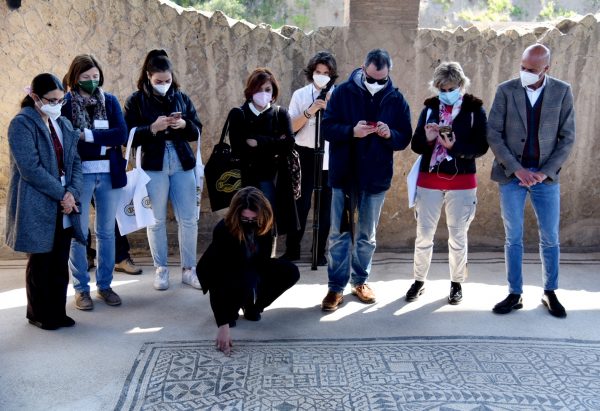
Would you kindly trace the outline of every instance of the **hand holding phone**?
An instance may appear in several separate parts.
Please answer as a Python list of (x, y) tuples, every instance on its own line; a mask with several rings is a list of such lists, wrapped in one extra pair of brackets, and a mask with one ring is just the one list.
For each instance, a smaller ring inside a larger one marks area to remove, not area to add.
[(169, 117), (172, 119), (181, 119), (182, 115), (182, 113), (180, 112), (174, 112), (169, 115)]
[(370, 126), (371, 127), (377, 127), (377, 122), (375, 121), (366, 121), (366, 125)]
[(442, 138), (447, 141), (451, 143), (453, 141), (453, 137), (452, 128), (453, 127), (445, 125), (439, 127), (439, 133)]

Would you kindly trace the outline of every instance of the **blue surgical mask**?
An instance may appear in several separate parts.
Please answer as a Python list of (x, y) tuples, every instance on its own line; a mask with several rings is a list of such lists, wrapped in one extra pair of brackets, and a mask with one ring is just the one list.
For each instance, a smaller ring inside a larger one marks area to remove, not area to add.
[(455, 89), (455, 90), (447, 92), (439, 92), (439, 98), (441, 102), (447, 105), (453, 105), (457, 102), (461, 95), (460, 90), (459, 88)]

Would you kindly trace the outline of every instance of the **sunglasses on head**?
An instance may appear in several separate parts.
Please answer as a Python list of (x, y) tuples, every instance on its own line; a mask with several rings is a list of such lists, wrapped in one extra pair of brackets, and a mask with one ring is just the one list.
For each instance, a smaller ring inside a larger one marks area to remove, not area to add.
[(388, 79), (388, 77), (387, 77), (383, 79), (375, 79), (371, 77), (365, 73), (365, 81), (366, 79), (367, 83), (372, 84), (376, 83), (380, 85), (383, 85), (387, 83)]

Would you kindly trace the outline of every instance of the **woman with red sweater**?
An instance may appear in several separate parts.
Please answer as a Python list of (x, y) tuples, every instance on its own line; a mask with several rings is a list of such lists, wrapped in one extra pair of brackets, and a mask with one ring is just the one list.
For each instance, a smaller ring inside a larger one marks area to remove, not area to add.
[(459, 304), (463, 299), (461, 283), (467, 278), (468, 228), (474, 217), (477, 203), (476, 192), (477, 185), (475, 159), (485, 154), (488, 148), (486, 137), (487, 118), (481, 100), (465, 92), (470, 82), (457, 62), (442, 62), (435, 70), (430, 86), (437, 96), (427, 99), (411, 143), (412, 151), (422, 155), (417, 182), (415, 213), (417, 224), (414, 258), (414, 273), (415, 281), (406, 294), (406, 301), (415, 301), (425, 290), (424, 283), (429, 270), (433, 249), (433, 240), (442, 209), (445, 205), (446, 218), (449, 235), (448, 243), (451, 284), (448, 302), (454, 305)]

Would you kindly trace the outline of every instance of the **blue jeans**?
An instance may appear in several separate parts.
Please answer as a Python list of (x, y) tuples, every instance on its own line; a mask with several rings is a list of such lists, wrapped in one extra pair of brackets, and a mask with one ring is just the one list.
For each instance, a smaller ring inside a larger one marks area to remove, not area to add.
[[(96, 214), (95, 219), (96, 245), (98, 261), (96, 273), (96, 282), (98, 290), (104, 290), (110, 288), (113, 277), (113, 271), (115, 263), (115, 234), (114, 230), (117, 204), (123, 190), (112, 188), (110, 173), (83, 174), (83, 182), (79, 200), (81, 204), (80, 210), (81, 214), (80, 218), (82, 231), (88, 235), (90, 205), (93, 196)], [(86, 246), (72, 239), (69, 258), (69, 270), (73, 278), (73, 287), (78, 292), (90, 292), (89, 284), (90, 278), (87, 261)]]
[(340, 232), (340, 227), (344, 205), (344, 193), (342, 189), (332, 188), (331, 221), (329, 240), (328, 288), (331, 292), (342, 293), (349, 280), (353, 286), (365, 284), (371, 269), (372, 258), (376, 247), (376, 231), (386, 192), (373, 194), (362, 191), (358, 194), (357, 203), (358, 220), (355, 226), (355, 241), (353, 245), (350, 232)]
[(162, 171), (145, 171), (151, 179), (147, 185), (147, 189), (155, 219), (155, 224), (147, 228), (147, 233), (149, 244), (155, 267), (167, 267), (168, 263), (167, 254), (168, 250), (166, 224), (167, 204), (170, 198), (178, 225), (178, 240), (182, 267), (191, 268), (196, 266), (197, 234), (198, 230), (196, 214), (196, 192), (194, 170), (184, 171), (174, 147), (171, 142), (167, 141), (164, 155)]
[(519, 180), (515, 178), (510, 183), (500, 184), (500, 201), (502, 217), (505, 230), (505, 256), (507, 276), (509, 284), (509, 292), (515, 294), (522, 294), (522, 283), (523, 231), (525, 202), (528, 193), (537, 219), (540, 242), (539, 249), (542, 264), (542, 275), (544, 290), (556, 290), (558, 286), (558, 278), (560, 251), (559, 238), (560, 200), (560, 184), (548, 184), (540, 183), (528, 188), (519, 186)]

